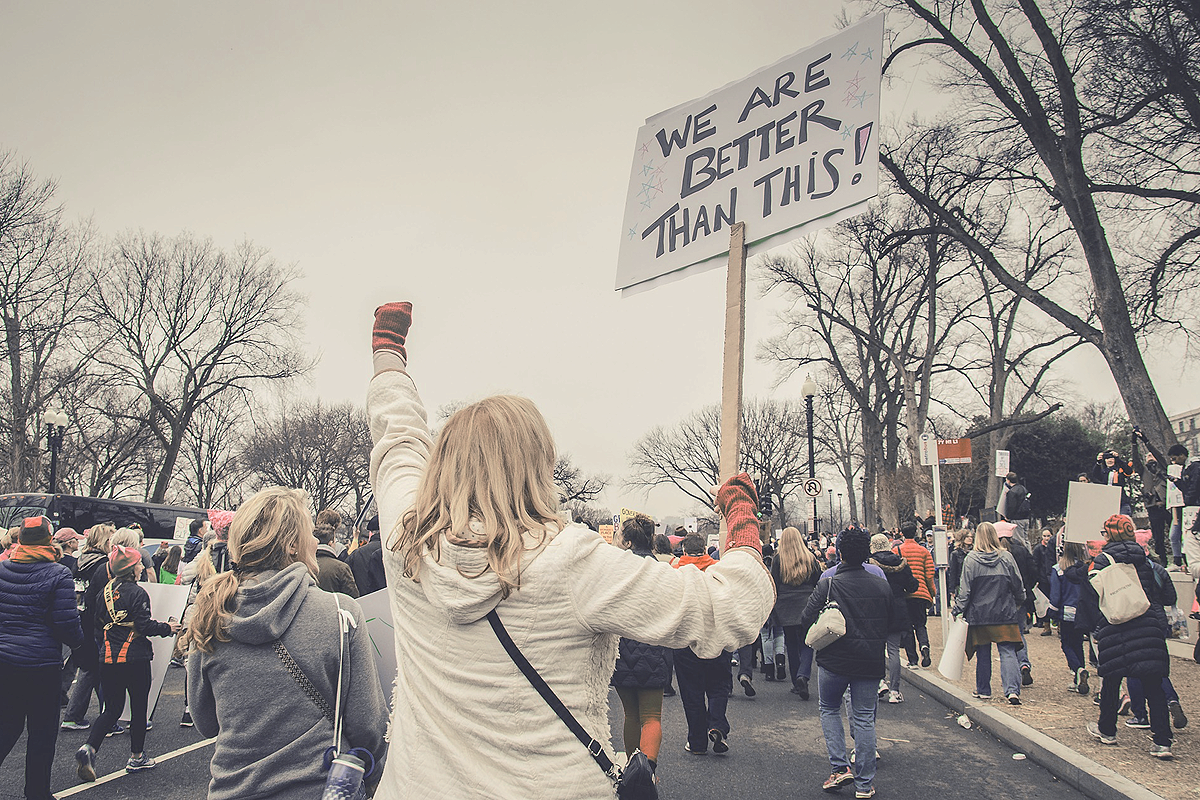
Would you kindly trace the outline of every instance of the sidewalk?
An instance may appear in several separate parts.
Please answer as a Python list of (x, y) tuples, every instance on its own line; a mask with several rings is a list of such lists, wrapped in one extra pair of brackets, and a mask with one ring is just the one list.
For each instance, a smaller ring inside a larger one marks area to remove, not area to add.
[[(1118, 719), (1117, 746), (1101, 746), (1083, 727), (1099, 717), (1091, 698), (1067, 692), (1071, 679), (1057, 636), (1043, 637), (1037, 628), (1027, 637), (1034, 685), (1022, 688), (1022, 706), (1010, 706), (999, 692), (999, 661), (993, 650), (993, 698), (990, 702), (973, 699), (975, 661), (968, 662), (961, 681), (950, 682), (936, 671), (942, 639), (940, 618), (931, 616), (928, 626), (933, 654), (933, 668), (904, 671), (905, 680), (957, 711), (965, 709), (969, 718), (1032, 759), (1094, 798), (1130, 797), (1151, 800), (1156, 796), (1170, 800), (1196, 800), (1200, 795), (1200, 747), (1195, 731), (1200, 722), (1200, 665), (1190, 660), (1171, 658), (1171, 679), (1191, 720), (1186, 728), (1175, 731), (1174, 760), (1163, 762), (1151, 757), (1148, 730), (1124, 727), (1125, 716)], [(1089, 666), (1089, 683), (1094, 693), (1101, 685), (1093, 667)]]

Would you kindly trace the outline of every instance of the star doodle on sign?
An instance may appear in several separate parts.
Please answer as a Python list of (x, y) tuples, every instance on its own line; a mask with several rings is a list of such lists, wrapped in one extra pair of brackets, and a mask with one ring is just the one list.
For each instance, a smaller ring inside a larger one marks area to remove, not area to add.
[(844, 141), (849, 139), (853, 135), (853, 131), (849, 125), (845, 125), (840, 132), (841, 137)]
[(869, 93), (865, 91), (857, 97), (857, 107), (863, 107), (867, 99), (874, 96), (873, 93)]
[(862, 55), (862, 62), (860, 63), (865, 63), (866, 61), (873, 60), (873, 48), (868, 48)]
[(648, 199), (650, 196), (650, 192), (656, 189), (655, 185), (650, 182), (645, 182), (641, 184), (642, 188), (638, 195), (638, 196), (645, 195)]
[(643, 165), (642, 170), (642, 175), (652, 174), (653, 170), (651, 166), (647, 164), (648, 165)]
[(632, 240), (636, 238), (636, 230), (633, 226), (628, 229), (628, 237)]
[(652, 174), (657, 177), (657, 176), (661, 176), (665, 175), (661, 166), (654, 169)]
[(643, 210), (648, 210), (652, 207), (653, 202), (648, 196), (646, 200), (641, 201), (641, 206)]
[(861, 83), (866, 78), (856, 71), (856, 75), (852, 78), (846, 81), (847, 87), (847, 91), (852, 93), (858, 91)]
[(858, 41), (857, 41), (848, 48), (841, 58), (844, 60), (848, 60), (853, 57), (859, 55), (857, 51)]
[(649, 149), (649, 143), (647, 142), (641, 145), (639, 149), (639, 153), (644, 157), (648, 155)]
[(663, 192), (663, 187), (665, 184), (665, 177), (659, 177), (656, 182), (652, 183), (652, 187), (656, 192), (661, 193)]

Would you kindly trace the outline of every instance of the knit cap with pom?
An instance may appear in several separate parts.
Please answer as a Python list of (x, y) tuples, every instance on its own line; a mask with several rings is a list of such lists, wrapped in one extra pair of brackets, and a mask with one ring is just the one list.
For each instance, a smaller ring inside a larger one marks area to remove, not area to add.
[(115, 577), (133, 574), (137, 564), (141, 563), (141, 553), (137, 548), (114, 545), (110, 553), (108, 568), (111, 575)]

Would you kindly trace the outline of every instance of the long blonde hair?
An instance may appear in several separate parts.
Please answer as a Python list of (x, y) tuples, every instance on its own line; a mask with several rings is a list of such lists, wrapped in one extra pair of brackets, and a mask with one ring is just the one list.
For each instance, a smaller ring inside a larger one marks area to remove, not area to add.
[(1001, 549), (997, 530), (991, 522), (980, 522), (976, 529), (973, 549), (982, 552), (994, 552)]
[(819, 571), (819, 565), (814, 555), (804, 542), (799, 530), (794, 527), (787, 527), (782, 532), (775, 557), (779, 564), (780, 578), (784, 583), (797, 586), (802, 584), (816, 572)]
[(308, 509), (308, 496), (304, 491), (281, 487), (272, 487), (260, 491), (240, 506), (230, 526), (228, 545), (230, 558), (236, 565), (236, 570), (219, 574), (205, 581), (196, 598), (190, 626), (181, 641), (181, 649), (193, 644), (202, 652), (212, 653), (216, 642), (229, 642), (228, 624), (237, 607), (236, 596), (240, 586), (249, 576), (266, 571), (283, 569), (300, 561), (315, 575), (318, 567), (307, 545), (312, 536), (313, 524)]
[(413, 506), (401, 516), (393, 531), (394, 539), (387, 545), (404, 560), (403, 576), (418, 581), (421, 563), (426, 553), (439, 560), (442, 534), (472, 538), (471, 523), (474, 519), (483, 525), (478, 545), (487, 547), (488, 568), (498, 577), (504, 597), (520, 585), (521, 559), (526, 548), (525, 533), (534, 534), (540, 547), (562, 528), (553, 473), (556, 454), (551, 432), (536, 406), (527, 399), (507, 394), (490, 397), (459, 410), (443, 426), (419, 485)]
[(96, 524), (88, 532), (85, 545), (85, 550), (94, 550), (107, 554), (112, 535), (116, 533), (116, 529), (113, 525), (107, 524)]

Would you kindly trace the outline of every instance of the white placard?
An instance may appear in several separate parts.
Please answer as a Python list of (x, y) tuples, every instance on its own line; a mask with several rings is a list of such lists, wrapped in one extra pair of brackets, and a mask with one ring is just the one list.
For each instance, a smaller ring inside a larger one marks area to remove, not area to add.
[(947, 528), (943, 525), (934, 525), (932, 531), (934, 535), (934, 560), (936, 566), (943, 567), (949, 565), (949, 549)]
[(626, 290), (664, 276), (678, 277), (725, 264), (715, 258), (729, 251), (732, 223), (747, 223), (748, 257), (854, 214), (877, 194), (880, 83), (884, 17), (877, 14), (708, 95), (652, 116), (638, 132), (621, 232), (616, 288)]
[(995, 455), (996, 459), (995, 476), (1005, 478), (1010, 470), (1010, 452), (1006, 450), (996, 450)]
[[(190, 590), (190, 586), (178, 586), (169, 584), (139, 583), (149, 596), (152, 619), (165, 623), (172, 618), (177, 621), (182, 621)], [(148, 719), (152, 718), (171, 659), (175, 641), (174, 635), (165, 637), (148, 637), (153, 651), (153, 658), (151, 662), (151, 682), (148, 707)], [(120, 720), (124, 725), (130, 722), (131, 703), (127, 695), (125, 711)]]
[(358, 602), (363, 611), (368, 634), (371, 640), (376, 662), (377, 670), (383, 693), (390, 707), (393, 701), (393, 688), (397, 675), (397, 667), (394, 628), (388, 590), (385, 588), (358, 598)]
[(687, 532), (692, 533), (698, 533), (698, 517), (686, 517), (684, 520), (684, 527)]
[(1068, 486), (1068, 493), (1066, 523), (1066, 541), (1081, 543), (1104, 538), (1102, 532), (1104, 523), (1110, 516), (1120, 513), (1121, 493), (1120, 487), (1092, 483), (1070, 482)]
[[(1166, 508), (1183, 508), (1184, 502), (1182, 490), (1175, 485), (1171, 480), (1166, 481)], [(1182, 465), (1174, 464), (1170, 464), (1167, 468), (1167, 475), (1174, 478), (1181, 477), (1183, 468)]]

